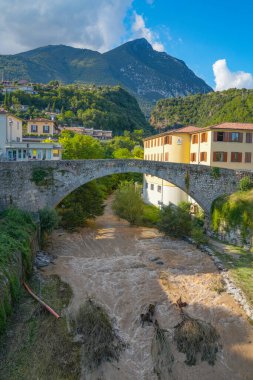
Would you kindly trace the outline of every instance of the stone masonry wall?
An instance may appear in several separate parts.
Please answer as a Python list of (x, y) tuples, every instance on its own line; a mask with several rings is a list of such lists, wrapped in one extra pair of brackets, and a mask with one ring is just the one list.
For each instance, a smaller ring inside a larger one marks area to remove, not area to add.
[[(132, 172), (144, 173), (159, 177), (172, 183), (188, 193), (208, 214), (213, 200), (220, 195), (233, 193), (237, 188), (240, 179), (250, 172), (242, 172), (226, 169), (220, 169), (220, 175), (216, 179), (211, 168), (207, 166), (199, 165), (175, 164), (176, 163), (135, 160), (64, 160), (62, 161), (12, 162), (0, 162), (0, 209), (3, 209), (12, 204), (22, 209), (35, 212), (46, 206), (50, 207), (54, 207), (65, 197), (74, 190), (84, 184), (94, 179), (113, 174)], [(33, 176), (41, 170), (46, 174), (44, 180), (39, 184), (32, 180)], [(253, 173), (250, 174), (253, 178)]]

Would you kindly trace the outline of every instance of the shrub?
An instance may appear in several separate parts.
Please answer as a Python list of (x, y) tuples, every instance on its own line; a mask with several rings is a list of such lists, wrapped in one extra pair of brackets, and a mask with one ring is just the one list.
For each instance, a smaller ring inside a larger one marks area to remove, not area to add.
[(198, 248), (201, 244), (206, 244), (208, 242), (208, 238), (204, 232), (203, 228), (196, 226), (192, 228), (191, 235), (191, 236), (195, 242)]
[(216, 167), (212, 167), (211, 170), (211, 175), (213, 178), (218, 179), (220, 176), (220, 168)]
[(57, 227), (58, 225), (59, 219), (58, 214), (55, 209), (45, 208), (39, 211), (40, 220), (41, 232), (44, 233), (49, 233), (53, 231), (53, 229)]
[(160, 212), (160, 220), (158, 224), (158, 229), (168, 235), (175, 237), (180, 237), (190, 235), (191, 230), (192, 228), (192, 224), (191, 217), (188, 211), (183, 208), (174, 206), (175, 205), (171, 205), (162, 208)]
[(141, 197), (139, 188), (136, 188), (135, 184), (131, 182), (122, 182), (118, 189), (115, 193), (115, 198), (112, 207), (115, 212), (118, 216), (127, 220), (131, 224), (139, 224), (142, 218), (144, 205)]
[(240, 191), (246, 191), (250, 190), (253, 186), (253, 183), (250, 176), (246, 176), (242, 178), (239, 183), (239, 187)]

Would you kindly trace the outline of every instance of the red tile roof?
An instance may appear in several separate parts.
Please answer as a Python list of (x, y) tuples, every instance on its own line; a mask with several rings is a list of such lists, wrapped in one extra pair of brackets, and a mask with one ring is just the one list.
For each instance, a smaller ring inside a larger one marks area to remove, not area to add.
[(195, 126), (187, 126), (185, 127), (184, 127), (170, 131), (170, 133), (192, 133), (196, 132), (200, 130), (200, 128)]
[(211, 126), (207, 129), (226, 129), (243, 130), (253, 130), (253, 123), (239, 123), (225, 122), (227, 123), (222, 123), (217, 125)]

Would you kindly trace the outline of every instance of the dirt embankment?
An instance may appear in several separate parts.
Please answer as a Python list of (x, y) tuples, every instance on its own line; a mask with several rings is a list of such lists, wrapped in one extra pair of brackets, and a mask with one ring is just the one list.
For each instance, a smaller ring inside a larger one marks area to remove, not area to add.
[[(50, 252), (58, 257), (54, 265), (47, 268), (46, 275), (56, 274), (72, 288), (73, 296), (67, 313), (74, 314), (88, 297), (94, 299), (107, 310), (110, 316), (114, 320), (119, 334), (128, 345), (121, 355), (119, 362), (103, 364), (98, 370), (88, 373), (83, 367), (81, 378), (85, 380), (136, 380), (174, 379), (181, 380), (214, 380), (251, 380), (253, 371), (253, 331), (243, 312), (230, 295), (223, 291), (220, 275), (209, 257), (186, 242), (162, 237), (155, 229), (129, 227), (128, 223), (113, 216), (109, 202), (104, 214), (88, 227), (72, 234), (57, 231), (53, 234)], [(211, 324), (219, 336), (219, 348), (214, 365), (210, 365), (197, 354), (195, 365), (189, 366), (185, 361), (187, 356), (178, 350), (173, 338), (176, 328), (183, 320), (176, 302), (180, 296), (188, 305), (184, 309), (190, 317)], [(148, 304), (156, 304), (155, 317), (161, 329), (166, 332), (167, 340), (170, 347), (171, 369), (167, 377), (154, 372), (155, 364), (151, 354), (152, 342), (156, 333), (154, 324), (146, 324), (142, 327), (140, 316)]]

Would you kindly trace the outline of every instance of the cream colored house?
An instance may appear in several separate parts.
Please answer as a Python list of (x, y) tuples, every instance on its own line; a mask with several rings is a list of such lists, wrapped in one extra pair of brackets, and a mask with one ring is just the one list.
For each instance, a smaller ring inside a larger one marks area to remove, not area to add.
[[(190, 126), (149, 137), (144, 140), (144, 159), (149, 160), (163, 161), (204, 165), (242, 170), (253, 170), (253, 124), (245, 123), (224, 123), (212, 126), (205, 128), (198, 128), (194, 126)], [(177, 204), (182, 201), (189, 201), (194, 202), (187, 194), (170, 183), (155, 177), (144, 175), (144, 200), (157, 206), (166, 205), (170, 203)]]
[(58, 134), (58, 129), (57, 129), (54, 121), (43, 118), (35, 118), (37, 119), (32, 119), (28, 120), (27, 125), (27, 133), (28, 135), (45, 136), (53, 136), (54, 134)]

